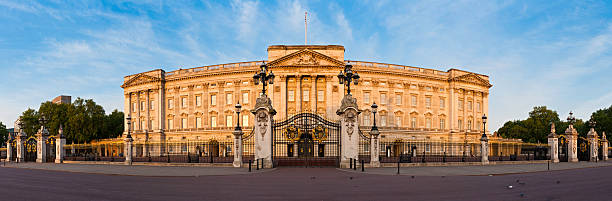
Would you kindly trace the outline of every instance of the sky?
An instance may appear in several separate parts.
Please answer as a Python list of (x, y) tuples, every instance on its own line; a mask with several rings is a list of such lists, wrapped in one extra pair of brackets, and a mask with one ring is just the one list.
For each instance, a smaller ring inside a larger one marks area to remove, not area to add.
[(444, 70), (456, 68), (488, 75), (493, 86), (490, 90), (489, 105), (489, 128), (495, 130), (510, 120), (525, 119), (534, 106), (544, 105), (558, 112), (563, 120), (572, 110), (578, 118), (588, 119), (593, 111), (612, 106), (612, 1), (471, 1), (467, 0), (431, 1), (329, 1), (325, 0), (291, 1), (56, 1), (0, 0), (0, 82), (0, 121), (10, 128), (21, 113), (28, 108), (37, 109), (41, 103), (62, 94), (94, 100), (109, 113), (115, 109), (123, 110), (123, 91), (120, 87), (124, 76), (161, 68), (167, 71), (216, 64), (267, 59), (266, 47), (270, 45), (304, 44), (304, 11), (309, 13), (308, 44), (334, 44), (346, 46), (345, 59), (398, 64)]

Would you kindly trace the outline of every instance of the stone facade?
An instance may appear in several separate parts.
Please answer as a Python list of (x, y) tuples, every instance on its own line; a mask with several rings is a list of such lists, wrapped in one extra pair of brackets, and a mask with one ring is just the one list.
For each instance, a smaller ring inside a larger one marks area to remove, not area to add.
[(488, 113), (488, 100), (490, 84), (488, 76), (456, 69), (444, 71), (409, 66), (360, 61), (344, 60), (344, 46), (332, 45), (301, 45), (291, 46), (278, 45), (268, 47), (268, 57), (267, 61), (242, 62), (182, 69), (169, 72), (159, 69), (127, 76), (123, 82), (125, 115), (132, 115), (132, 129), (135, 142), (150, 142), (190, 140), (215, 140), (232, 141), (232, 132), (237, 120), (234, 111), (234, 106), (238, 100), (243, 106), (240, 119), (246, 133), (252, 130), (257, 119), (249, 110), (254, 108), (262, 86), (254, 85), (252, 75), (260, 70), (259, 66), (265, 62), (276, 77), (266, 94), (277, 113), (274, 119), (283, 119), (295, 114), (305, 111), (317, 113), (329, 119), (340, 119), (336, 112), (340, 107), (346, 88), (338, 82), (337, 75), (347, 63), (353, 64), (353, 70), (361, 75), (359, 85), (352, 87), (352, 93), (358, 107), (363, 110), (356, 120), (364, 132), (369, 130), (373, 118), (369, 107), (374, 101), (380, 106), (376, 118), (380, 131), (380, 141), (390, 140), (398, 138), (424, 140), (479, 141), (483, 126), (480, 117)]

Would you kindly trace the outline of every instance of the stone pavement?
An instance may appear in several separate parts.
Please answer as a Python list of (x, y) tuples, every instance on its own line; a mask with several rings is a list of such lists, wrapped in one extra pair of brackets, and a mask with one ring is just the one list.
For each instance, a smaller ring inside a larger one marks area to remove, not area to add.
[[(548, 163), (529, 163), (527, 164), (509, 164), (487, 165), (452, 166), (443, 166), (427, 167), (423, 166), (415, 167), (400, 167), (400, 175), (426, 176), (444, 176), (467, 175), (489, 175), (512, 174), (534, 172), (548, 171)], [(601, 162), (586, 162), (582, 161), (577, 163), (570, 163), (566, 162), (556, 163), (550, 163), (550, 170), (552, 171), (574, 169), (608, 166), (612, 166), (612, 161)], [(393, 175), (397, 174), (397, 167), (393, 168), (366, 168), (364, 173), (371, 174)], [(343, 170), (362, 173), (359, 166), (356, 170), (341, 169)]]
[(202, 176), (246, 174), (270, 171), (274, 169), (269, 169), (257, 170), (253, 166), (252, 172), (248, 172), (248, 168), (220, 167), (185, 167), (163, 166), (148, 166), (138, 165), (132, 166), (113, 164), (71, 164), (37, 163), (30, 162), (26, 163), (8, 163), (4, 164), (0, 163), (1, 167), (14, 168), (39, 169), (44, 170), (60, 171), (85, 173), (102, 174), (119, 175), (142, 176)]

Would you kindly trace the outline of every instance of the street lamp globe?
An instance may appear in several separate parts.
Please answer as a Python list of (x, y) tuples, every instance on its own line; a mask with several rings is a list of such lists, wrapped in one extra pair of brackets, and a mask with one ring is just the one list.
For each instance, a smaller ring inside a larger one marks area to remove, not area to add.
[(375, 102), (371, 105), (372, 110), (372, 114), (373, 112), (375, 114), (377, 111), (378, 106)]
[(482, 119), (483, 123), (486, 123), (487, 122), (487, 118), (486, 114), (483, 114)]

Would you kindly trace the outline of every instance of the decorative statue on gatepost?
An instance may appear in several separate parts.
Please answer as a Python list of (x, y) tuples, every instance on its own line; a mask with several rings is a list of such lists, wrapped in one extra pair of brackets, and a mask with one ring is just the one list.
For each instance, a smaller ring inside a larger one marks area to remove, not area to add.
[(46, 161), (47, 155), (46, 150), (47, 152), (47, 146), (46, 142), (49, 135), (49, 133), (45, 126), (47, 122), (47, 120), (44, 115), (40, 115), (43, 117), (39, 118), (39, 123), (41, 124), (41, 128), (38, 131), (36, 135), (37, 141), (37, 155), (36, 162), (39, 163), (45, 163)]
[(352, 81), (356, 86), (360, 77), (357, 73), (352, 71), (352, 65), (348, 64), (344, 67), (344, 71), (341, 71), (338, 76), (340, 84), (345, 84), (347, 91), (347, 93), (342, 100), (340, 108), (335, 112), (340, 116), (341, 136), (341, 155), (340, 168), (348, 168), (350, 164), (350, 160), (354, 160), (358, 159), (359, 133), (359, 128), (358, 115), (362, 112), (358, 108), (355, 98), (352, 97), (350, 87)]
[(6, 142), (7, 148), (6, 153), (7, 151), (6, 160), (7, 161), (11, 161), (12, 157), (13, 147), (11, 144), (14, 138), (12, 133), (9, 133), (8, 136), (8, 138)]
[(132, 145), (133, 143), (133, 139), (131, 136), (131, 117), (129, 114), (128, 117), (126, 119), (128, 127), (127, 134), (125, 138), (125, 164), (128, 165), (132, 165), (132, 155), (133, 149)]
[(587, 134), (587, 138), (589, 142), (589, 156), (590, 156), (588, 161), (595, 162), (598, 160), (598, 135), (594, 128), (596, 124), (597, 123), (593, 120), (592, 119), (589, 123), (590, 127), (591, 127), (589, 132)]
[(379, 147), (379, 135), (380, 133), (376, 125), (376, 117), (377, 107), (378, 107), (375, 102), (374, 102), (372, 106), (371, 105), (373, 116), (373, 125), (371, 129), (370, 136), (371, 137), (370, 141), (370, 166), (373, 167), (380, 167), (379, 154), (380, 154)]
[(481, 142), (481, 160), (482, 164), (489, 164), (488, 154), (489, 156), (488, 138), (486, 134), (486, 128), (487, 116), (483, 114), (482, 118), (483, 126), (483, 133), (480, 140)]
[(66, 142), (66, 139), (63, 133), (63, 127), (64, 126), (60, 125), (59, 130), (59, 136), (56, 140), (56, 152), (55, 163), (63, 163), (64, 158), (65, 154), (64, 146)]
[(602, 144), (602, 159), (603, 161), (607, 161), (608, 159), (608, 140), (607, 140), (605, 131), (603, 131), (602, 134), (601, 142)]
[(568, 162), (578, 162), (577, 149), (577, 145), (578, 133), (576, 129), (573, 126), (576, 120), (572, 112), (568, 113), (570, 114), (568, 118), (567, 119), (569, 123), (569, 125), (565, 132), (565, 136), (567, 137), (568, 143)]
[(276, 112), (272, 105), (271, 99), (267, 96), (266, 87), (268, 84), (272, 84), (275, 76), (272, 72), (268, 72), (268, 68), (266, 64), (260, 66), (261, 70), (253, 76), (255, 85), (259, 85), (260, 81), (262, 84), (262, 91), (261, 96), (257, 98), (255, 108), (250, 111), (255, 115), (255, 161), (263, 161), (263, 167), (269, 168), (273, 167), (272, 160), (272, 151), (271, 147), (272, 143), (272, 130), (273, 118)]
[(17, 154), (16, 161), (19, 162), (24, 162), (25, 160), (25, 148), (24, 143), (27, 135), (24, 130), (23, 127), (23, 122), (19, 121), (19, 134), (18, 134), (16, 139), (17, 143), (17, 151), (16, 149)]
[(242, 106), (241, 106), (239, 102), (235, 105), (237, 117), (236, 116), (237, 122), (237, 124), (233, 132), (234, 138), (234, 157), (233, 166), (236, 167), (241, 167), (242, 165), (242, 154), (243, 150), (242, 145), (242, 138), (243, 134), (242, 130), (240, 126), (240, 110)]
[(553, 121), (551, 124), (551, 132), (548, 136), (549, 152), (551, 162), (555, 163), (559, 163), (558, 142), (558, 135), (556, 134), (555, 125)]

